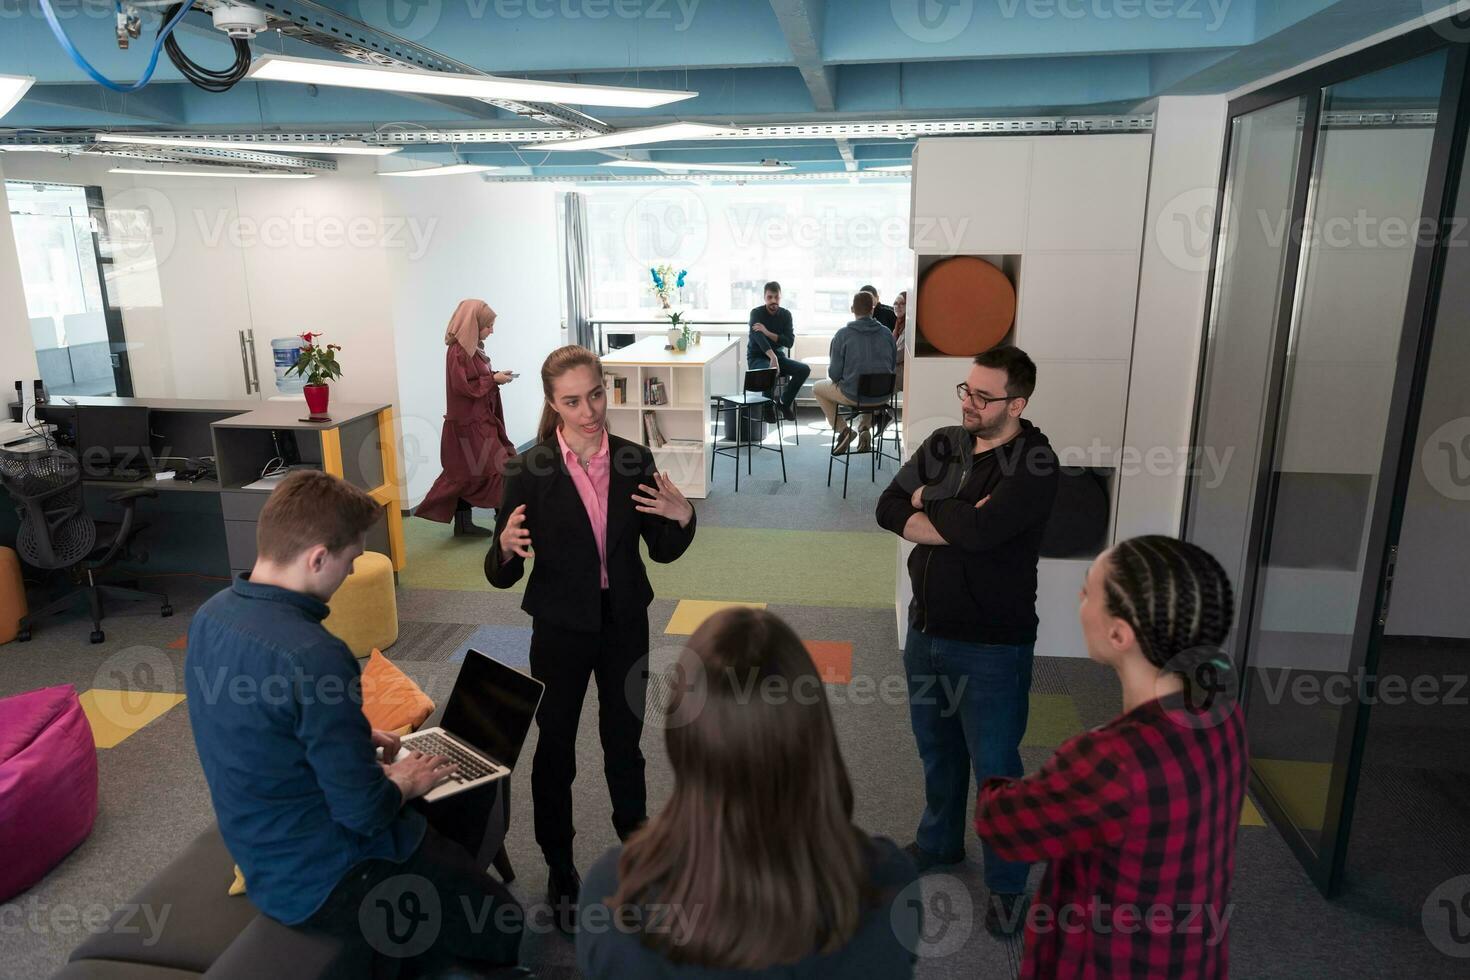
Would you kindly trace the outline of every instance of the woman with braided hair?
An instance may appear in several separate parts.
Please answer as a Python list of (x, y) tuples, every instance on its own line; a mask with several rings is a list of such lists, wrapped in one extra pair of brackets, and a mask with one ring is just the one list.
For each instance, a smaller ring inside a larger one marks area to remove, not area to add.
[(1011, 861), (1050, 862), (1026, 919), (1023, 977), (1227, 976), (1231, 875), (1248, 765), (1243, 716), (1232, 694), (1239, 689), (1221, 646), (1233, 618), (1232, 586), (1218, 561), (1197, 546), (1166, 536), (1143, 536), (1119, 543), (1092, 563), (1080, 596), (1079, 616), (1089, 657), (1115, 670), (1122, 687), (1123, 714), (1110, 723), (1069, 740), (1037, 774), (1023, 779), (991, 779), (982, 787), (977, 804), (976, 831), (998, 854)]

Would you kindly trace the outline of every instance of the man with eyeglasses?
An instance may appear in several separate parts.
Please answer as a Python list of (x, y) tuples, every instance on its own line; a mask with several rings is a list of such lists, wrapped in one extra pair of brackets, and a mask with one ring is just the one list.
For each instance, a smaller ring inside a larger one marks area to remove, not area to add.
[[(904, 653), (912, 724), (924, 772), (926, 807), (913, 842), (906, 849), (921, 871), (964, 861), (970, 770), (979, 784), (992, 777), (1019, 777), (1024, 773), (1018, 747), (1026, 729), (1037, 619), (1037, 565), (1042, 534), (1050, 516), (1059, 478), (1057, 458), (1045, 435), (1022, 416), (1035, 387), (1036, 366), (1025, 352), (1007, 345), (977, 355), (965, 381), (957, 385), (963, 424), (939, 428), (921, 445), (882, 494), (876, 512), (878, 524), (916, 545), (907, 559), (913, 594)], [(1012, 933), (1025, 918), (1020, 905), (1030, 865), (1001, 860), (987, 845), (983, 848), (985, 881), (990, 892), (985, 926), (996, 935)]]

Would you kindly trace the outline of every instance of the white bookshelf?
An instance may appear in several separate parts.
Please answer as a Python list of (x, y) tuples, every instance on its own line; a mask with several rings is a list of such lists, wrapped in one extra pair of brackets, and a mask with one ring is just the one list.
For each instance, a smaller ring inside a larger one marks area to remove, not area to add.
[[(703, 342), (683, 352), (665, 350), (666, 338), (662, 333), (609, 353), (602, 358), (604, 373), (627, 379), (627, 401), (616, 404), (608, 393), (608, 430), (615, 435), (648, 446), (643, 421), (645, 411), (653, 412), (659, 429), (668, 443), (652, 449), (657, 467), (671, 477), (687, 498), (705, 498), (708, 494), (708, 478), (714, 434), (711, 424), (710, 397), (739, 390), (741, 381), (740, 339), (705, 337)], [(654, 378), (661, 382), (666, 400), (662, 405), (645, 402), (646, 384)]]

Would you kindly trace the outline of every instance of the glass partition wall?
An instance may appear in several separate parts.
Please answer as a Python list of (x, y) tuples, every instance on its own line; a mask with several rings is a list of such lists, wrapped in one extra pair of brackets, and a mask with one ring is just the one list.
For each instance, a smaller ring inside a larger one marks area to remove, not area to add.
[(1230, 652), (1241, 667), (1255, 794), (1324, 893), (1340, 888), (1397, 549), (1405, 481), (1431, 324), (1427, 315), (1453, 223), (1444, 212), (1459, 166), (1466, 51), (1427, 29), (1327, 65), (1231, 103), (1193, 443), (1230, 462), (1221, 481), (1192, 481), (1186, 491), (1184, 536), (1216, 553), (1230, 574), (1239, 599)]

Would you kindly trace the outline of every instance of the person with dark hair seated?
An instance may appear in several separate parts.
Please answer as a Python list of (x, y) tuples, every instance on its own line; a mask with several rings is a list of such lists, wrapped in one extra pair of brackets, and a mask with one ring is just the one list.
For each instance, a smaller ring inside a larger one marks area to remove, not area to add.
[(882, 303), (877, 288), (871, 284), (860, 287), (860, 291), (867, 293), (872, 296), (874, 305), (873, 318), (880, 322), (892, 332), (896, 332), (896, 328), (898, 316), (895, 307)]
[(584, 884), (577, 948), (579, 969), (589, 978), (779, 976), (785, 978), (900, 978), (913, 976), (923, 902), (898, 897), (917, 880), (914, 865), (890, 840), (870, 837), (852, 823), (853, 797), (820, 677), (801, 641), (783, 621), (762, 609), (738, 608), (717, 613), (696, 631), (668, 678), (672, 691), (663, 724), (675, 785), (666, 808), (621, 848), (611, 849), (593, 866)]
[(1123, 541), (1093, 561), (1080, 594), (1079, 617), (1089, 656), (1118, 674), (1124, 714), (1063, 744), (1039, 772), (1025, 779), (991, 779), (980, 789), (975, 829), (991, 848), (1011, 861), (1048, 863), (1031, 915), (1027, 913), (1022, 977), (1128, 976), (1225, 977), (1228, 973), (1228, 929), (1234, 849), (1246, 786), (1248, 759), (1244, 720), (1234, 696), (1240, 685), (1221, 646), (1232, 624), (1232, 589), (1222, 566), (1202, 548), (1170, 537), (1146, 536)]
[[(372, 730), (362, 708), (360, 667), (346, 644), (323, 627), (329, 600), (351, 572), (382, 507), (361, 490), (321, 471), (297, 471), (276, 486), (258, 517), (256, 565), (201, 606), (188, 629), (185, 679), (190, 722), (223, 840), (246, 878), (249, 899), (261, 912), (283, 924), (350, 938), (392, 958), (414, 957), (417, 968), (502, 968), (491, 977), (528, 976), (515, 965), (523, 929), (523, 910), (502, 884), (489, 877), (465, 849), (427, 826), (424, 814), (406, 806), (456, 772), (449, 758), (413, 753), (400, 761), (381, 763), (374, 755), (379, 747), (390, 761), (401, 751), (398, 736)], [(412, 914), (427, 898), (437, 898), (438, 916)]]
[(749, 335), (747, 343), (747, 368), (753, 370), (777, 368), (779, 377), (788, 378), (784, 390), (774, 394), (783, 420), (795, 421), (795, 401), (811, 370), (809, 365), (791, 358), (789, 354), (795, 339), (793, 321), (790, 311), (780, 306), (781, 288), (779, 282), (771, 281), (764, 285), (764, 304), (751, 310), (749, 318)]

